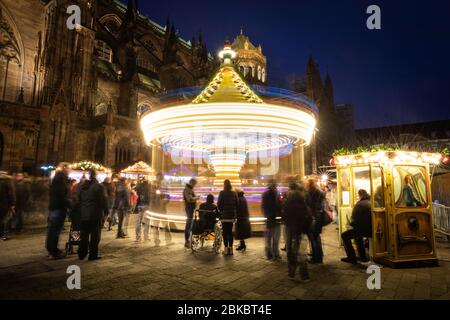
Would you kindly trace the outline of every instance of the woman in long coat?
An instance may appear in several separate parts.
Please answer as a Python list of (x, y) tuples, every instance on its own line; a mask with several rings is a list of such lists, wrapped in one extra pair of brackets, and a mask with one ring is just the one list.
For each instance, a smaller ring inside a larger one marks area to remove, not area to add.
[(239, 203), (238, 197), (235, 191), (232, 190), (232, 186), (230, 180), (224, 180), (224, 189), (219, 194), (218, 203), (218, 207), (220, 212), (222, 224), (223, 234), (224, 247), (225, 247), (223, 254), (228, 256), (229, 255), (233, 255), (233, 226), (237, 211)]
[(235, 227), (235, 238), (240, 241), (240, 245), (235, 249), (238, 251), (246, 251), (246, 246), (245, 239), (251, 238), (251, 229), (249, 213), (247, 201), (244, 195), (244, 191), (239, 190), (237, 193), (239, 201), (237, 212), (237, 219)]

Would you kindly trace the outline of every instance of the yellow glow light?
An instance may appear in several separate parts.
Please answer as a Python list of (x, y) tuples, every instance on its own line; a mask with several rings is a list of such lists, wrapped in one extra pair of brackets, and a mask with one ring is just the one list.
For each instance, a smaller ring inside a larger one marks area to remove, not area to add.
[(336, 157), (336, 161), (337, 165), (342, 167), (357, 164), (382, 163), (405, 164), (431, 164), (438, 165), (442, 159), (442, 155), (438, 153), (431, 153), (408, 151), (377, 151), (379, 152), (367, 153), (363, 153), (354, 155), (338, 156)]
[[(279, 139), (291, 138), (293, 143), (300, 141), (305, 145), (309, 144), (316, 124), (316, 120), (313, 115), (302, 110), (288, 107), (268, 104), (224, 103), (206, 103), (202, 104), (175, 106), (154, 111), (143, 116), (141, 120), (141, 127), (144, 133), (147, 143), (151, 144), (153, 140), (160, 142), (173, 142), (170, 144), (187, 147), (194, 144), (194, 136), (218, 133), (252, 133), (273, 135), (273, 139), (268, 141), (276, 145)], [(258, 150), (257, 146), (252, 146), (254, 150)], [(247, 151), (252, 149), (247, 145)], [(209, 145), (204, 148), (209, 149)]]

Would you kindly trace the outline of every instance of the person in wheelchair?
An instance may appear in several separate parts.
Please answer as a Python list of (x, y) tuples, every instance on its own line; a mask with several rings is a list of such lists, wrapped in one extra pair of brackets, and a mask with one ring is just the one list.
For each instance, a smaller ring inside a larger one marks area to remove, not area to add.
[(205, 231), (206, 232), (210, 232), (214, 231), (214, 228), (216, 223), (216, 219), (219, 218), (219, 214), (217, 206), (214, 202), (214, 196), (211, 194), (209, 194), (206, 199), (206, 202), (202, 203), (199, 208), (199, 217), (201, 229)]

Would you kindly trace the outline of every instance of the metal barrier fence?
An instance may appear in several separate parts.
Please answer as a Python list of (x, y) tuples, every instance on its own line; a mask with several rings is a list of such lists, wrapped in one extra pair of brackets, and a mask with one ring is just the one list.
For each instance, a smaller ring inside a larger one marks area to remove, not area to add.
[(450, 241), (450, 208), (440, 204), (433, 204), (433, 209), (434, 227), (435, 231), (443, 234), (446, 235), (448, 240)]

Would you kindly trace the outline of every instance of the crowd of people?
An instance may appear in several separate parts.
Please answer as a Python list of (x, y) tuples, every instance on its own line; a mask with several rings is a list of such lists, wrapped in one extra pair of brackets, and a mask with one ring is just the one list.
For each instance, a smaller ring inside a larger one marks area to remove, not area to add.
[[(152, 184), (144, 178), (134, 182), (121, 177), (107, 178), (100, 183), (94, 170), (89, 170), (88, 175), (78, 182), (69, 178), (70, 167), (69, 163), (60, 163), (50, 184), (48, 225), (46, 241), (46, 248), (51, 259), (65, 258), (66, 252), (58, 247), (60, 235), (67, 217), (71, 219), (73, 228), (79, 230), (80, 239), (78, 251), (79, 259), (97, 260), (101, 258), (98, 250), (102, 229), (111, 231), (113, 226), (117, 225), (116, 239), (126, 238), (127, 223), (129, 212), (136, 212), (135, 241), (149, 241), (150, 219), (146, 212), (150, 210), (163, 213), (168, 200), (165, 195), (160, 192), (162, 179)], [(286, 250), (288, 265), (288, 276), (294, 277), (298, 268), (301, 281), (308, 281), (308, 262), (312, 264), (322, 264), (324, 256), (321, 235), (323, 227), (337, 217), (336, 190), (328, 187), (321, 188), (314, 179), (309, 179), (305, 183), (290, 178), (287, 192), (281, 193), (275, 180), (270, 180), (261, 198), (261, 210), (265, 218), (264, 238), (266, 258), (270, 260), (280, 260), (280, 251)], [(235, 190), (229, 180), (225, 180), (223, 189), (219, 194), (216, 205), (214, 195), (208, 195), (205, 202), (199, 204), (200, 198), (195, 194), (196, 180), (192, 178), (184, 188), (183, 197), (186, 216), (185, 237), (185, 247), (190, 249), (195, 210), (202, 212), (201, 220), (208, 220), (211, 228), (219, 217), (222, 226), (223, 254), (232, 257), (234, 249), (244, 252), (247, 248), (246, 241), (252, 234), (248, 204), (243, 190)], [(0, 235), (3, 240), (9, 239), (8, 233), (11, 229), (20, 232), (23, 227), (23, 213), (30, 196), (29, 184), (25, 183), (23, 174), (16, 174), (14, 178), (0, 171)], [(354, 264), (359, 260), (367, 261), (363, 239), (372, 235), (370, 196), (365, 190), (358, 190), (359, 200), (354, 206), (351, 224), (353, 228), (342, 233), (342, 239), (347, 256), (341, 261)], [(280, 249), (280, 239), (283, 235), (285, 247)], [(358, 249), (358, 258), (352, 244), (354, 239)], [(235, 239), (239, 242), (235, 249), (233, 246)], [(307, 242), (311, 250), (307, 254)], [(208, 219), (208, 213), (215, 215)]]
[[(280, 260), (280, 250), (286, 250), (288, 261), (288, 273), (290, 277), (294, 277), (298, 268), (301, 281), (305, 281), (309, 279), (307, 263), (314, 264), (322, 264), (324, 255), (322, 245), (321, 235), (323, 227), (337, 219), (336, 189), (326, 186), (322, 190), (314, 179), (310, 179), (305, 183), (291, 179), (287, 193), (280, 194), (275, 180), (269, 180), (266, 191), (262, 194), (261, 209), (265, 218), (264, 240), (265, 244), (265, 256), (270, 260)], [(233, 238), (239, 241), (238, 251), (246, 250), (245, 240), (251, 237), (251, 225), (247, 202), (242, 190), (233, 190), (230, 180), (225, 180), (223, 189), (219, 194), (217, 206), (214, 203), (214, 196), (209, 194), (205, 203), (200, 204), (200, 211), (214, 212), (217, 207), (222, 224), (224, 249), (223, 254), (227, 256), (233, 255)], [(342, 237), (348, 257), (340, 259), (344, 262), (356, 263), (357, 259), (350, 240), (354, 239), (358, 246), (359, 260), (366, 261), (365, 249), (362, 238), (371, 236), (371, 220), (370, 203), (366, 200), (371, 198), (364, 189), (359, 191), (360, 200), (355, 206), (352, 221), (353, 229), (342, 233)], [(185, 247), (190, 248), (190, 237), (193, 225), (194, 215), (199, 199), (195, 193), (196, 179), (191, 179), (184, 189), (184, 197), (186, 217), (185, 236)], [(309, 239), (310, 259), (306, 259), (306, 246), (305, 237)], [(285, 241), (285, 248), (280, 249), (279, 244), (282, 233)]]
[(65, 257), (66, 252), (58, 248), (59, 237), (68, 216), (72, 224), (71, 228), (80, 232), (80, 241), (78, 253), (79, 258), (83, 260), (87, 255), (89, 260), (96, 260), (101, 258), (98, 253), (98, 245), (100, 241), (102, 229), (110, 231), (117, 225), (116, 239), (122, 239), (127, 238), (128, 221), (130, 213), (137, 213), (136, 225), (135, 229), (137, 242), (142, 241), (142, 233), (144, 241), (149, 240), (150, 219), (145, 213), (151, 208), (156, 211), (162, 212), (165, 206), (164, 195), (158, 193), (160, 181), (151, 186), (146, 178), (141, 178), (135, 182), (123, 177), (105, 178), (103, 182), (99, 183), (95, 170), (88, 170), (88, 175), (79, 181), (71, 180), (69, 176), (70, 167), (69, 163), (61, 163), (56, 170), (55, 175), (51, 182), (49, 194), (49, 208), (48, 227), (46, 243), (46, 248), (51, 259), (60, 259)]
[(19, 233), (23, 230), (24, 218), (24, 214), (30, 200), (31, 192), (31, 185), (27, 180), (25, 174), (21, 173), (17, 173), (13, 176), (9, 176), (6, 172), (0, 172), (0, 239), (4, 241), (9, 240), (11, 231)]

